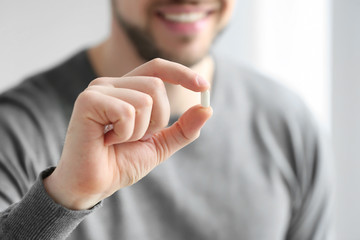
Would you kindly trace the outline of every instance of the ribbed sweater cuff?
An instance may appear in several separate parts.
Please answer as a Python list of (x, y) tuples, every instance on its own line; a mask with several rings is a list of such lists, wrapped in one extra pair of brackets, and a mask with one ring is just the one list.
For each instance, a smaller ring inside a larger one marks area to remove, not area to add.
[(100, 203), (88, 210), (76, 211), (67, 209), (56, 203), (50, 198), (45, 189), (43, 183), (43, 179), (48, 176), (53, 172), (54, 168), (49, 168), (41, 173), (33, 186), (21, 201), (12, 206), (6, 219), (6, 223), (3, 230), (8, 239), (63, 239), (67, 237), (83, 219), (101, 205)]

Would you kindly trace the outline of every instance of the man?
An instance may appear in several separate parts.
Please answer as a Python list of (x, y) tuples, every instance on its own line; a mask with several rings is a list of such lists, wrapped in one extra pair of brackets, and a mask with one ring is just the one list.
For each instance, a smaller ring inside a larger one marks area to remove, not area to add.
[[(227, 23), (234, 5), (234, 0), (181, 1), (145, 0), (114, 0), (111, 34), (103, 43), (80, 53), (59, 66), (31, 78), (1, 96), (0, 103), (1, 164), (0, 185), (1, 226), (0, 235), (3, 239), (147, 239), (327, 239), (329, 231), (329, 201), (330, 191), (327, 172), (327, 159), (323, 154), (318, 134), (305, 108), (299, 100), (280, 86), (251, 71), (209, 54), (211, 43)], [(198, 105), (199, 93), (210, 88), (212, 93), (212, 109)]]

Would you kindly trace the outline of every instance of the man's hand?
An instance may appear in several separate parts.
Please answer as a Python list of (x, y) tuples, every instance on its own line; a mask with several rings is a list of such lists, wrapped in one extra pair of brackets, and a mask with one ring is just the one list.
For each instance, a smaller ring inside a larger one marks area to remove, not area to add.
[[(103, 199), (111, 195), (118, 190), (135, 183), (145, 176), (154, 168), (177, 151), (197, 138), (203, 125), (210, 117), (212, 113), (211, 108), (205, 108), (198, 105), (191, 108), (182, 115), (177, 122), (170, 127), (165, 128), (169, 120), (170, 110), (164, 82), (179, 84), (188, 89), (199, 92), (209, 88), (209, 84), (191, 70), (179, 64), (159, 59), (155, 59), (137, 68), (121, 78), (100, 78), (93, 81), (85, 91), (81, 93), (76, 101), (69, 125), (62, 156), (57, 167), (51, 175), (44, 180), (45, 187), (50, 196), (58, 203), (70, 209), (86, 209), (90, 208)], [(113, 130), (104, 133), (104, 127), (109, 124), (113, 125)]]

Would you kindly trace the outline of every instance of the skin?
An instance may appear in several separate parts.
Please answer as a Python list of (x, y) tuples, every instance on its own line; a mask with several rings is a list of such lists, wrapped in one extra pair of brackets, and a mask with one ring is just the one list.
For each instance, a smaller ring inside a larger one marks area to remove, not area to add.
[[(90, 208), (100, 201), (110, 196), (121, 188), (134, 184), (178, 150), (195, 140), (199, 136), (201, 128), (212, 115), (212, 109), (196, 105), (199, 101), (198, 95), (193, 93), (209, 90), (213, 69), (213, 61), (207, 54), (212, 41), (226, 24), (230, 16), (234, 1), (230, 0), (215, 0), (210, 2), (219, 6), (209, 17), (205, 28), (200, 31), (188, 33), (169, 31), (154, 13), (161, 6), (189, 6), (208, 4), (208, 1), (116, 0), (113, 11), (111, 34), (106, 40), (89, 51), (89, 55), (96, 72), (101, 77), (91, 82), (88, 88), (81, 93), (76, 101), (69, 125), (61, 158), (57, 167), (51, 175), (44, 180), (45, 189), (56, 202), (70, 209), (78, 210)], [(158, 49), (159, 57), (167, 58), (171, 61), (158, 58), (148, 61), (141, 56), (118, 20), (118, 14), (125, 21), (151, 37), (152, 44)], [(175, 114), (182, 114), (177, 122), (166, 128), (170, 114)], [(114, 129), (104, 134), (104, 127), (108, 124), (113, 124)], [(191, 69), (181, 64), (191, 65)]]

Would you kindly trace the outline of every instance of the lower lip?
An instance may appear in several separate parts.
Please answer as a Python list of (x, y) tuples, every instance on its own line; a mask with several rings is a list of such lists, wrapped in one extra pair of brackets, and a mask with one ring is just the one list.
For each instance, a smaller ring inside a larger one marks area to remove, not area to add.
[(182, 22), (176, 22), (167, 20), (161, 16), (158, 16), (158, 19), (165, 25), (167, 29), (174, 33), (178, 34), (183, 35), (197, 34), (205, 29), (207, 25), (209, 20), (209, 16), (207, 16), (197, 21), (193, 22), (186, 23)]

